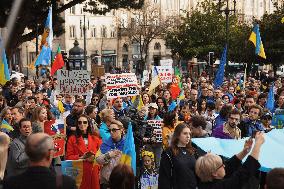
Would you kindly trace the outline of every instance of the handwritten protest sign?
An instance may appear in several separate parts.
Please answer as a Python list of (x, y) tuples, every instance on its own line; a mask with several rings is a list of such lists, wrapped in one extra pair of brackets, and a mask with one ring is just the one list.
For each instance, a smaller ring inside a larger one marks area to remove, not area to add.
[(141, 176), (140, 181), (141, 185), (141, 189), (158, 189), (158, 175), (147, 175), (145, 174)]
[(165, 60), (160, 60), (160, 65), (163, 66), (168, 66), (172, 67), (173, 63), (173, 60), (171, 59), (167, 59)]
[(82, 95), (86, 95), (88, 90), (88, 86), (90, 82), (90, 77), (89, 73), (85, 70), (58, 70), (57, 73), (58, 84), (56, 87), (57, 92), (60, 94)]
[[(172, 82), (173, 72), (173, 68), (169, 66), (155, 66), (156, 67), (162, 83), (168, 83)], [(153, 75), (154, 71), (154, 67), (152, 69), (152, 78), (154, 77)]]
[(56, 150), (56, 153), (54, 154), (54, 158), (55, 157), (63, 156), (65, 152), (65, 142), (66, 144), (65, 137), (66, 137), (65, 134), (66, 130), (65, 129), (64, 120), (62, 119), (58, 119), (54, 120), (44, 121), (44, 132), (49, 135), (53, 138), (54, 145)]
[(147, 122), (151, 127), (152, 129), (153, 127), (153, 132), (156, 139), (157, 144), (158, 143), (162, 143), (162, 130), (163, 120), (147, 120)]
[(105, 78), (106, 82), (107, 93), (107, 97), (110, 98), (122, 97), (133, 96), (139, 95), (139, 92), (137, 82), (137, 78), (135, 74), (133, 73), (124, 73), (122, 74), (106, 74)]

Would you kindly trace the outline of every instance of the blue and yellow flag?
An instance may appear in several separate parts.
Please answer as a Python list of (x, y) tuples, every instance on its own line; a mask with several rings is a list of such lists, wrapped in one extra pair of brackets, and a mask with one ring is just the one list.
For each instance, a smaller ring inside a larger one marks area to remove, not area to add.
[(260, 32), (259, 29), (259, 25), (257, 24), (256, 23), (251, 34), (249, 40), (250, 41), (255, 45), (255, 54), (265, 59), (266, 59), (266, 57), (263, 44), (261, 40)]
[(41, 49), (40, 53), (37, 58), (35, 62), (35, 66), (42, 65), (49, 65), (51, 61), (52, 45), (53, 36), (52, 21), (52, 7), (50, 7), (47, 19), (45, 25), (44, 32), (42, 35), (41, 45)]
[(222, 57), (220, 62), (219, 67), (216, 74), (214, 81), (214, 87), (215, 89), (219, 87), (223, 84), (224, 76), (225, 68), (227, 57), (226, 58), (227, 54), (227, 45), (226, 45), (223, 51)]
[(10, 79), (10, 75), (8, 65), (7, 59), (4, 47), (2, 45), (2, 41), (0, 37), (0, 51), (1, 55), (0, 60), (0, 83), (1, 85), (5, 85), (7, 81), (11, 80)]
[(157, 87), (161, 84), (161, 80), (157, 69), (156, 66), (154, 66), (153, 71), (153, 75), (149, 88), (149, 94), (153, 94), (154, 91), (156, 87)]
[(271, 112), (275, 111), (274, 110), (274, 101), (275, 103), (274, 94), (274, 83), (272, 83), (272, 84), (269, 91), (268, 96), (268, 98), (266, 104), (266, 108)]
[(2, 129), (0, 130), (6, 133), (8, 133), (14, 130), (12, 126), (10, 125), (9, 124), (9, 123), (4, 120), (3, 119), (0, 127)]
[(130, 121), (129, 123), (127, 133), (125, 139), (125, 141), (123, 149), (121, 158), (120, 163), (128, 165), (131, 167), (132, 167), (134, 173), (136, 176), (136, 153), (135, 149), (134, 138), (133, 134), (132, 125)]

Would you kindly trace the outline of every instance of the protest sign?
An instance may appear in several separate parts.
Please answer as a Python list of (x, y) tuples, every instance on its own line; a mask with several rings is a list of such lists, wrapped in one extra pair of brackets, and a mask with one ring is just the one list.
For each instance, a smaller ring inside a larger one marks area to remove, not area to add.
[(167, 66), (172, 67), (173, 63), (173, 60), (171, 59), (167, 59), (165, 60), (160, 60), (160, 65), (163, 66)]
[(124, 73), (122, 74), (106, 74), (105, 79), (106, 80), (107, 96), (109, 98), (124, 97), (131, 96), (135, 96), (139, 95), (138, 85), (137, 82), (137, 78), (135, 74), (133, 73)]
[(153, 132), (156, 139), (157, 144), (158, 143), (162, 143), (162, 130), (163, 120), (147, 120), (147, 122), (152, 129), (153, 127)]
[(62, 119), (58, 119), (54, 120), (46, 121), (44, 123), (44, 132), (49, 135), (52, 136), (54, 136), (60, 134), (65, 135), (65, 131), (64, 120)]
[(90, 76), (87, 70), (58, 70), (57, 73), (58, 84), (56, 87), (56, 91), (60, 94), (83, 95), (86, 95), (88, 91), (88, 86), (90, 82)]
[(149, 74), (148, 70), (144, 70), (143, 72), (142, 83), (141, 82), (142, 86), (143, 87), (144, 87), (144, 83), (145, 81), (149, 81), (150, 80), (149, 75)]
[(147, 175), (145, 174), (141, 176), (140, 181), (141, 185), (141, 189), (158, 189), (158, 175)]
[(55, 155), (54, 153), (54, 158), (56, 157), (63, 156), (65, 153), (65, 137), (55, 136), (57, 137), (53, 137), (54, 147), (56, 150)]
[(154, 69), (156, 67), (160, 78), (162, 83), (170, 83), (172, 82), (173, 72), (173, 68), (169, 66), (157, 66), (153, 67), (152, 70), (152, 79), (154, 76), (153, 77)]

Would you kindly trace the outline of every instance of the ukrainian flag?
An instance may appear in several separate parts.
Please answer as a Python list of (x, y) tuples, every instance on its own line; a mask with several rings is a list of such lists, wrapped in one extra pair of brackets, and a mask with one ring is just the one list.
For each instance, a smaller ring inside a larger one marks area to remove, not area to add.
[(1, 55), (0, 60), (0, 83), (1, 85), (5, 85), (7, 81), (11, 80), (10, 79), (10, 75), (8, 65), (7, 59), (4, 47), (2, 46), (2, 42), (0, 38), (0, 51)]
[(37, 58), (35, 62), (35, 66), (42, 65), (49, 65), (51, 61), (52, 45), (53, 36), (52, 21), (52, 7), (50, 7), (47, 19), (45, 25), (44, 32), (42, 35), (41, 45), (41, 49), (40, 53)]
[(274, 109), (274, 105), (275, 101), (274, 96), (274, 83), (272, 83), (272, 84), (269, 91), (268, 96), (267, 102), (266, 103), (266, 107), (269, 111), (273, 113)]
[(14, 130), (12, 126), (4, 120), (3, 119), (0, 127), (2, 129), (0, 130), (6, 133), (8, 133)]
[(153, 73), (153, 75), (150, 86), (149, 87), (149, 94), (153, 94), (154, 89), (160, 85), (161, 83), (161, 82), (158, 71), (156, 67), (157, 66), (154, 66)]
[(259, 25), (257, 24), (256, 23), (251, 34), (249, 40), (250, 41), (254, 44), (256, 48), (255, 50), (255, 54), (265, 59), (266, 59), (266, 57), (263, 44), (261, 40), (260, 32), (259, 29)]
[(125, 164), (131, 166), (135, 175), (136, 175), (136, 154), (134, 140), (133, 132), (131, 122), (130, 122), (128, 126), (128, 128), (126, 136), (121, 158), (120, 163)]

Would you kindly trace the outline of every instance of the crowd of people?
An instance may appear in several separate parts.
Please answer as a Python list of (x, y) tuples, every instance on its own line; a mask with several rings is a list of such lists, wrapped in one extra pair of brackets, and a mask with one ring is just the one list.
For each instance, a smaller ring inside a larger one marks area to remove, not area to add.
[[(87, 95), (59, 94), (56, 90), (57, 81), (56, 77), (47, 77), (36, 80), (13, 78), (1, 87), (0, 104), (0, 111), (1, 125), (10, 125), (13, 130), (1, 126), (0, 139), (0, 186), (5, 189), (36, 188), (77, 188), (75, 181), (71, 177), (59, 175), (55, 168), (63, 160), (83, 160), (92, 165), (81, 189), (128, 189), (137, 188), (146, 189), (150, 188), (169, 189), (233, 189), (256, 188), (277, 189), (284, 188), (284, 168), (273, 169), (267, 175), (259, 171), (260, 166), (259, 159), (261, 152), (261, 147), (265, 141), (265, 133), (275, 129), (271, 124), (274, 112), (284, 109), (284, 79), (274, 77), (272, 71), (259, 77), (248, 76), (244, 83), (243, 78), (226, 78), (221, 87), (215, 87), (210, 77), (203, 72), (197, 79), (185, 75), (179, 78), (175, 77), (173, 83), (161, 84), (152, 91), (151, 86), (151, 81), (146, 81), (139, 89), (141, 93), (137, 96), (107, 98), (107, 91), (106, 84), (103, 78), (91, 77)], [(247, 137), (243, 150), (229, 159), (203, 150), (191, 142), (191, 138), (204, 138), (211, 137), (236, 140)], [(48, 121), (63, 118), (66, 128), (66, 138), (65, 155), (59, 158), (53, 158), (56, 149), (50, 136), (44, 133), (44, 123)], [(136, 156), (136, 170), (120, 163), (122, 152), (125, 142), (125, 136), (130, 122), (133, 128)], [(275, 98), (275, 107), (271, 110), (266, 109), (269, 89), (273, 83)], [(160, 120), (162, 124), (153, 126), (148, 123), (152, 120)], [(179, 89), (178, 94), (175, 89), (176, 79), (179, 83)]]

